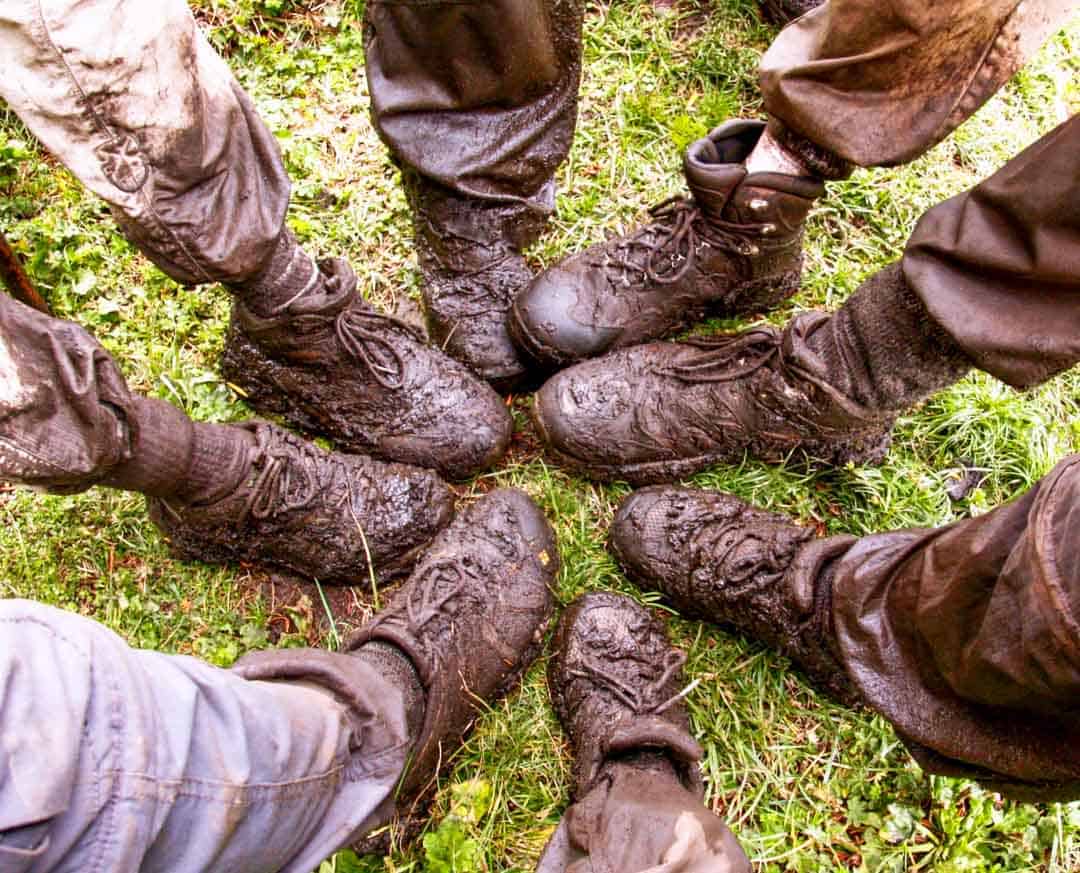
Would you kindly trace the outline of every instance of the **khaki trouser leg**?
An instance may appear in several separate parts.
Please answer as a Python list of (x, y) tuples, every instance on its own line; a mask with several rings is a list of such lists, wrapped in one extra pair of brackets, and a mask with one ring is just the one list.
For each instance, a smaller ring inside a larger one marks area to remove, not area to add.
[(749, 861), (726, 824), (704, 806), (700, 791), (683, 786), (671, 771), (663, 772), (611, 764), (588, 793), (568, 809), (539, 862), (536, 873), (597, 873), (614, 870), (623, 873), (750, 873)]
[(268, 258), (283, 225), (290, 189), (275, 142), (225, 65), (202, 36), (184, 0), (7, 0), (0, 7), (0, 95), (42, 143), (89, 188), (108, 202), (126, 235), (166, 272), (183, 283), (239, 282), (255, 274)]
[(326, 856), (385, 822), (393, 811), (392, 793), (404, 766), (407, 743), (401, 693), (365, 664), (350, 656), (316, 650), (271, 651), (250, 656), (229, 672), (192, 658), (132, 649), (106, 628), (81, 616), (28, 601), (0, 601), (0, 728), (4, 737), (0, 755), (6, 777), (0, 783), (0, 869), (11, 871), (97, 870), (115, 873), (198, 873), (221, 870), (233, 873), (310, 873)]
[(1080, 455), (1071, 455), (1020, 499), (985, 515), (937, 529), (893, 532), (862, 538), (840, 559), (833, 583), (833, 615), (841, 659), (866, 701), (887, 718), (926, 766), (937, 772), (966, 774), (1021, 797), (1059, 799), (1080, 797), (1080, 532)]
[(783, 29), (764, 56), (759, 71), (766, 110), (792, 130), (846, 160), (862, 166), (900, 164), (911, 160), (932, 147), (971, 115), (1013, 75), (1077, 6), (1075, 0), (957, 0), (942, 3), (931, 0), (831, 0)]

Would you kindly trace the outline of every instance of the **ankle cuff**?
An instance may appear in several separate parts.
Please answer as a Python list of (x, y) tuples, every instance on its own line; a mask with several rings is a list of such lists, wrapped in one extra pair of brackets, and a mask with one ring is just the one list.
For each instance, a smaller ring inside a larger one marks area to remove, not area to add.
[(320, 282), (321, 274), (315, 261), (305, 252), (289, 229), (285, 228), (281, 233), (267, 262), (253, 277), (230, 287), (245, 306), (258, 315), (268, 317), (285, 311), (291, 303), (313, 290)]

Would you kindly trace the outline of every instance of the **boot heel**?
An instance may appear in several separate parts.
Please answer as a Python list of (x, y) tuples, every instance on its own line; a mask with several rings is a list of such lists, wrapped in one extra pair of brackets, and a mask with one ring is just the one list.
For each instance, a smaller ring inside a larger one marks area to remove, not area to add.
[(721, 312), (716, 313), (724, 317), (762, 312), (772, 309), (795, 294), (801, 288), (801, 257), (800, 262), (794, 269), (763, 277), (741, 284), (717, 307)]
[(228, 331), (224, 348), (219, 361), (219, 371), (224, 381), (239, 391), (247, 405), (260, 414), (279, 417), (292, 426), (307, 432), (321, 433), (319, 423), (296, 405), (288, 401), (287, 393), (274, 378), (274, 371), (281, 366), (266, 354), (240, 331), (233, 320)]

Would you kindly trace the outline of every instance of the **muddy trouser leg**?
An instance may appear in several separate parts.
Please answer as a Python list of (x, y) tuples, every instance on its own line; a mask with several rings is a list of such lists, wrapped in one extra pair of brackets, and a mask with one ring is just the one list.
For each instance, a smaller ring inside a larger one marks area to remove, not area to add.
[(229, 672), (188, 657), (134, 650), (106, 628), (86, 618), (32, 602), (11, 600), (0, 603), (3, 645), (0, 650), (4, 779), (0, 785), (0, 865), (6, 870), (107, 870), (119, 873), (190, 873), (224, 869), (237, 873), (310, 872), (324, 857), (386, 821), (405, 756), (404, 715), (399, 692), (363, 663), (348, 656), (313, 650), (259, 653)]
[(537, 867), (537, 873), (586, 873), (615, 870), (625, 873), (640, 873), (676, 870), (688, 873), (749, 873), (750, 866), (744, 852), (723, 820), (705, 808), (700, 791), (684, 786), (670, 769), (657, 770), (624, 764), (607, 765), (590, 791), (567, 810)]
[(937, 529), (893, 532), (861, 538), (839, 560), (833, 582), (833, 615), (840, 654), (851, 677), (868, 704), (890, 721), (923, 765), (934, 772), (972, 777), (1024, 799), (1073, 799), (1080, 797), (1080, 578), (1080, 454), (1065, 458), (1023, 497), (988, 514)]
[(928, 0), (831, 0), (784, 28), (763, 57), (760, 72), (765, 109), (788, 129), (823, 149), (860, 166), (890, 165), (908, 162), (932, 147), (972, 114), (1017, 71), (1053, 31), (1064, 24), (1076, 0), (955, 0), (945, 3)]
[(7, 0), (0, 9), (0, 94), (38, 139), (89, 188), (108, 202), (125, 235), (167, 273), (185, 284), (218, 281), (237, 283), (253, 276), (270, 259), (282, 228), (290, 188), (275, 141), (224, 64), (199, 31), (184, 0)]
[[(111, 356), (82, 328), (74, 323), (46, 316), (0, 293), (0, 480), (18, 482), (59, 491), (79, 491), (101, 482), (161, 496), (171, 493), (188, 470), (193, 448), (194, 426), (184, 413), (166, 402), (132, 395)], [(134, 474), (122, 484), (106, 480), (120, 468)]]
[(1039, 140), (978, 186), (929, 210), (920, 220), (901, 259), (905, 279), (929, 313), (977, 366), (1016, 388), (1035, 385), (1080, 362), (1080, 117), (1074, 117)]
[(463, 197), (513, 206), (541, 220), (552, 212), (554, 204), (553, 173), (568, 153), (574, 129), (581, 64), (581, 0), (494, 0), (448, 4), (415, 3), (373, 0), (366, 7), (366, 64), (375, 126), (397, 160), (407, 168)]

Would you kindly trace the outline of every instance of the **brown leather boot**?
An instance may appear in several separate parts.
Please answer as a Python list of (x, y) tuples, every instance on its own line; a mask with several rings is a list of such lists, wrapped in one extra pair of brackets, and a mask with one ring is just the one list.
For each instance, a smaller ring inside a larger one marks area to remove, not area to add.
[(546, 224), (548, 215), (533, 211), (527, 205), (491, 203), (459, 195), (405, 168), (402, 179), (413, 214), (414, 237), (422, 278), (421, 291), (432, 341), (447, 354), (461, 362), (502, 394), (514, 389), (527, 371), (507, 330), (507, 315), (515, 297), (534, 277), (520, 251), (535, 240)]
[(855, 541), (846, 535), (815, 541), (812, 529), (801, 527), (782, 515), (759, 510), (730, 495), (711, 491), (664, 486), (635, 491), (620, 506), (610, 532), (609, 544), (627, 575), (644, 591), (660, 590), (684, 615), (735, 628), (788, 656), (818, 685), (842, 702), (854, 703), (859, 698), (834, 649), (829, 564)]
[(321, 261), (318, 273), (298, 289), (295, 295), (266, 315), (258, 315), (241, 298), (234, 306), (221, 364), (222, 376), (240, 389), (249, 405), (261, 412), (278, 415), (297, 428), (331, 438), (343, 449), (432, 468), (453, 479), (466, 478), (494, 464), (506, 450), (512, 429), (510, 416), (499, 396), (463, 366), (427, 344), (414, 328), (374, 310), (357, 292), (356, 276), (344, 260)]
[[(489, 493), (458, 515), (457, 519), (436, 538), (409, 579), (394, 596), (390, 604), (346, 644), (349, 652), (374, 642), (396, 647), (411, 660), (426, 698), (423, 721), (397, 792), (394, 828), (401, 840), (415, 835), (428, 819), (426, 811), (438, 779), (475, 720), (480, 702), (492, 702), (512, 690), (540, 650), (554, 603), (549, 587), (559, 567), (559, 557), (553, 533), (541, 510), (521, 491), (503, 489)], [(387, 834), (361, 843), (360, 852), (381, 851), (387, 847)]]
[(532, 417), (553, 455), (566, 466), (601, 480), (624, 479), (636, 485), (672, 481), (715, 463), (736, 461), (746, 455), (777, 464), (792, 455), (830, 466), (881, 461), (887, 450), (896, 413), (962, 377), (971, 366), (968, 359), (927, 313), (894, 264), (865, 282), (836, 314), (801, 313), (781, 331), (765, 324), (737, 334), (696, 338), (680, 343), (651, 343), (623, 350), (566, 369), (549, 380), (536, 395)]
[(691, 735), (682, 667), (687, 657), (670, 644), (662, 621), (630, 598), (606, 592), (584, 595), (566, 609), (556, 632), (547, 678), (554, 706), (573, 747), (573, 805), (564, 816), (545, 849), (536, 873), (564, 873), (568, 870), (723, 870), (732, 873), (749, 873), (750, 865), (727, 825), (703, 806), (704, 790), (699, 769), (701, 749)]
[(690, 734), (688, 713), (682, 698), (682, 669), (687, 656), (671, 646), (662, 622), (626, 596), (599, 591), (579, 598), (562, 614), (552, 645), (554, 656), (549, 663), (548, 681), (554, 707), (574, 749), (574, 795), (583, 796), (592, 786), (606, 760), (632, 750), (648, 748), (665, 752), (677, 767), (686, 784), (700, 790), (703, 782), (697, 765), (702, 751)]
[(700, 320), (707, 312), (727, 316), (770, 309), (798, 290), (801, 273), (803, 222), (814, 200), (825, 192), (821, 179), (769, 173), (747, 174), (743, 163), (766, 128), (763, 122), (733, 120), (687, 148), (683, 167), (693, 197), (672, 199), (652, 208), (653, 221), (627, 236), (612, 239), (566, 259), (539, 275), (516, 300), (510, 317), (510, 333), (522, 348), (542, 363), (559, 366), (676, 332)]
[(219, 430), (238, 433), (239, 450), (230, 454), (228, 468), (219, 470), (222, 481), (238, 481), (237, 485), (188, 503), (179, 496), (147, 497), (150, 517), (167, 538), (172, 554), (180, 559), (222, 563), (250, 562), (277, 567), (327, 583), (360, 584), (373, 575), (381, 581), (408, 573), (420, 552), (453, 515), (453, 496), (444, 482), (430, 470), (373, 460), (367, 457), (327, 452), (287, 431), (262, 421)]

